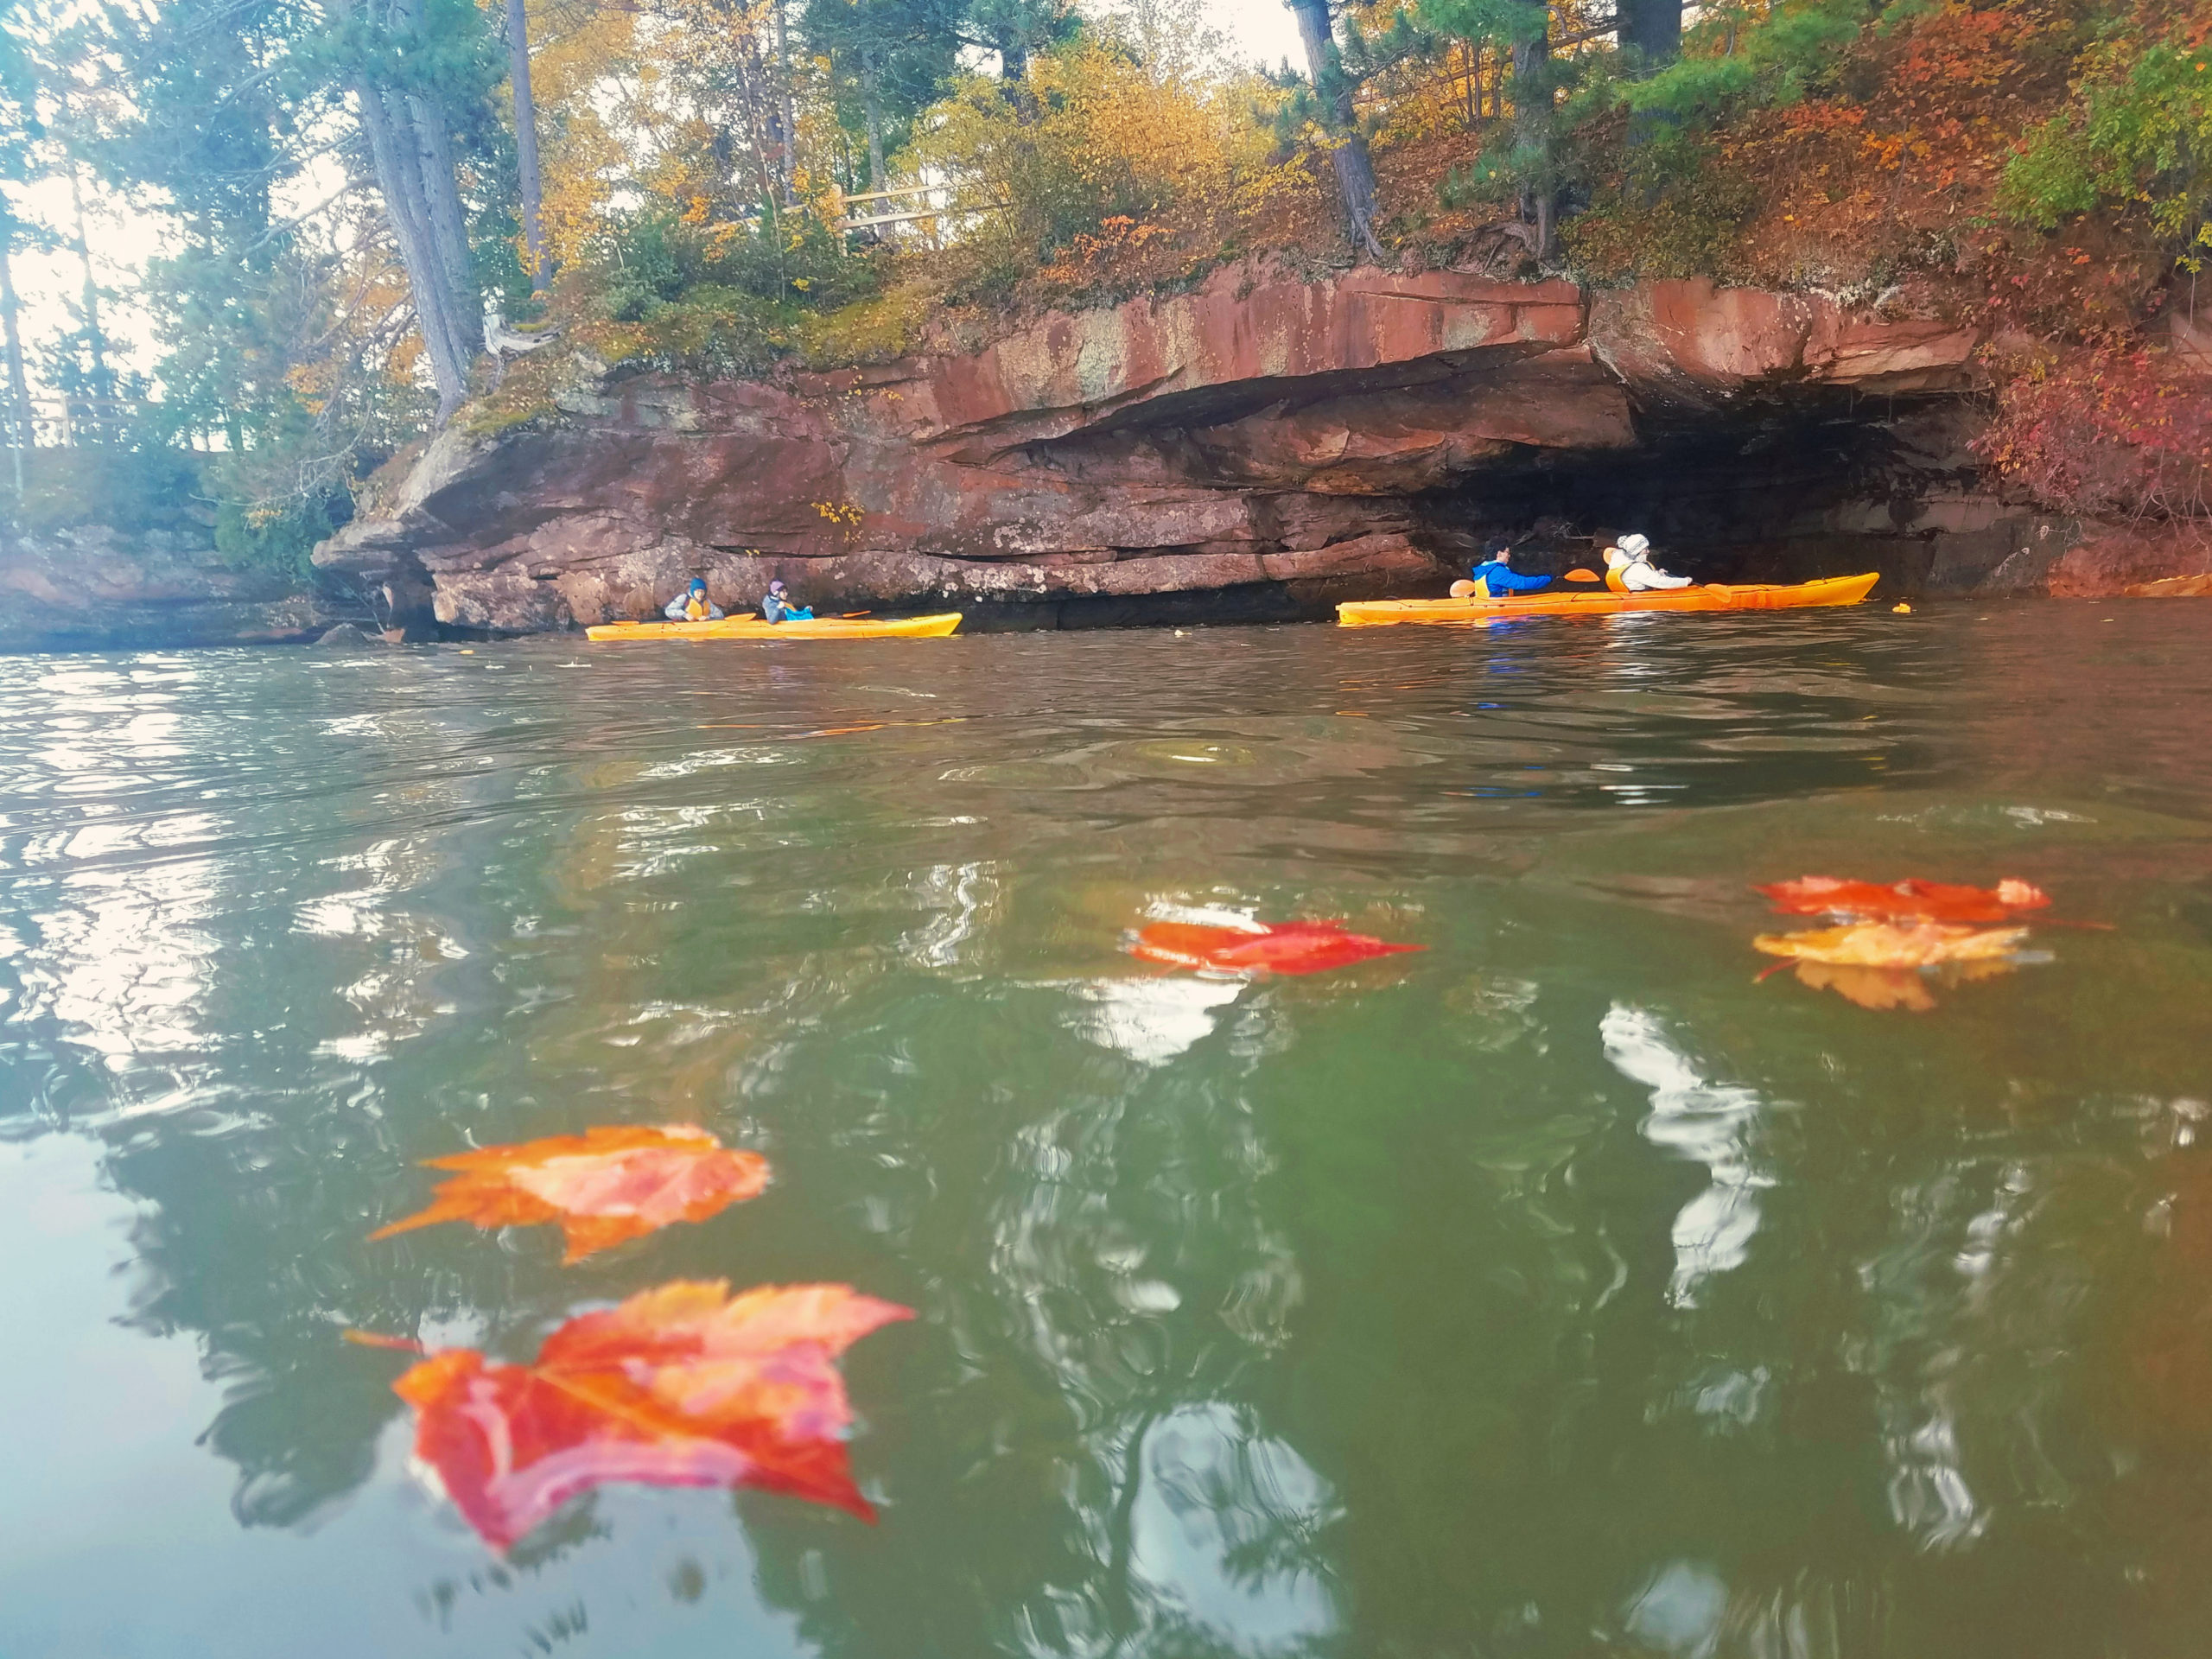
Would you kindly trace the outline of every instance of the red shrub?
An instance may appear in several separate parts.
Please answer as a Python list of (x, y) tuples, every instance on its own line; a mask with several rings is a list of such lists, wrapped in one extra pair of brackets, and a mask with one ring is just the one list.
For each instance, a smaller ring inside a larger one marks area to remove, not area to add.
[(1996, 420), (1977, 447), (1997, 472), (2045, 506), (2063, 512), (2181, 518), (2212, 516), (2212, 380), (2183, 372), (2164, 351), (2098, 347), (2077, 350), (2012, 378), (2000, 391)]

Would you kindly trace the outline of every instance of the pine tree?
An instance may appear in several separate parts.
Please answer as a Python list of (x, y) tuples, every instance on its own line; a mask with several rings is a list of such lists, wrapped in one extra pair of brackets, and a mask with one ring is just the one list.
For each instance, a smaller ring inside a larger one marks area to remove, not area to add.
[(937, 98), (956, 69), (966, 22), (958, 0), (809, 0), (800, 17), (799, 29), (810, 48), (829, 60), (840, 122), (865, 144), (869, 190), (884, 189), (887, 152), (896, 148), (914, 117)]

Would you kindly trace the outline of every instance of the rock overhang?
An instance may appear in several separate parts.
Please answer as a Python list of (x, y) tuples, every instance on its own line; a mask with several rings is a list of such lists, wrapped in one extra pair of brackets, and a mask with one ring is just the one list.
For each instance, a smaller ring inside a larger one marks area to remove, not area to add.
[(610, 381), (544, 426), (489, 442), (442, 434), (386, 512), (325, 543), (316, 562), (381, 579), (420, 572), (442, 621), (515, 632), (642, 613), (675, 582), (698, 573), (724, 606), (747, 605), (777, 576), (831, 605), (950, 604), (1168, 591), (1314, 578), (1344, 589), (1398, 590), (1449, 577), (1420, 498), (1548, 459), (1572, 465), (1635, 454), (1654, 428), (1860, 390), (1921, 399), (1973, 386), (1979, 333), (1942, 319), (1860, 316), (1830, 297), (1678, 282), (1586, 292), (1567, 282), (1508, 283), (1445, 270), (1408, 276), (1366, 267), (1309, 282), (1237, 266), (1188, 291), (1041, 319), (971, 354), (918, 357), (869, 369), (709, 383), (652, 373)]

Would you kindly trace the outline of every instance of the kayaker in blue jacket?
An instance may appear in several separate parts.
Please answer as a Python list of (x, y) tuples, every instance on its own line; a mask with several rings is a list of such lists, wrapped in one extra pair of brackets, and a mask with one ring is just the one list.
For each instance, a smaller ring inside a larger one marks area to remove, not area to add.
[(763, 618), (770, 624), (779, 624), (786, 620), (813, 620), (815, 615), (811, 608), (794, 605), (788, 595), (785, 583), (781, 580), (772, 581), (762, 603)]
[(1550, 586), (1554, 578), (1548, 575), (1523, 575), (1510, 569), (1512, 545), (1510, 538), (1497, 536), (1485, 542), (1483, 550), (1484, 560), (1471, 568), (1470, 575), (1479, 597), (1485, 589), (1490, 595), (1498, 597), (1539, 591)]

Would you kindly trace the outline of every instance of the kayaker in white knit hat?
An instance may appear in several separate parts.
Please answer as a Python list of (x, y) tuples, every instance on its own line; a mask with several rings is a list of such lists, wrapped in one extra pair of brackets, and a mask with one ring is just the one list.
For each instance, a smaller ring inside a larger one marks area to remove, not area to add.
[(1689, 577), (1668, 575), (1650, 562), (1650, 541), (1640, 532), (1623, 537), (1618, 545), (1605, 550), (1605, 557), (1608, 569), (1607, 586), (1618, 591), (1641, 592), (1675, 589), (1693, 585)]

